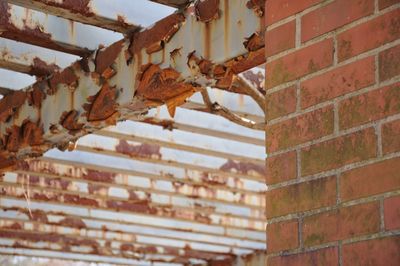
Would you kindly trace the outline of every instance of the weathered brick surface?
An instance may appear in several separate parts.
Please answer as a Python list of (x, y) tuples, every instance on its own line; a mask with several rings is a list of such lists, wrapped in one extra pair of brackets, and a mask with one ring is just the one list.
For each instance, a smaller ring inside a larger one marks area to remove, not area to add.
[(322, 137), (333, 133), (334, 125), (334, 119), (333, 106), (328, 106), (285, 121), (267, 127), (267, 146), (269, 152), (273, 152), (290, 147), (291, 147), (304, 142)]
[(295, 47), (295, 19), (289, 22), (271, 30), (267, 31), (265, 36), (267, 41), (266, 46), (266, 52), (267, 56), (273, 55)]
[(266, 16), (266, 24), (269, 25), (300, 12), (324, 0), (298, 0), (294, 1), (290, 0), (281, 0), (277, 1), (267, 1), (265, 6), (267, 11)]
[(368, 128), (368, 129), (350, 134), (331, 140), (313, 145), (302, 149), (301, 154), (301, 169), (302, 175), (308, 175), (340, 167), (350, 163), (366, 160), (376, 156), (376, 136), (373, 128)]
[(340, 128), (349, 128), (399, 113), (400, 111), (400, 83), (396, 84), (372, 91), (347, 99), (340, 104), (339, 111)]
[(340, 178), (340, 198), (345, 201), (378, 194), (394, 190), (400, 189), (400, 158), (385, 160), (385, 161), (354, 169), (343, 173)]
[(400, 120), (396, 120), (382, 125), (382, 145), (383, 153), (386, 154), (400, 151)]
[(268, 227), (267, 234), (267, 246), (270, 246), (269, 251), (272, 253), (284, 250), (294, 249), (299, 246), (298, 231), (298, 220), (292, 220), (283, 222), (272, 224)]
[(391, 266), (395, 266), (399, 265), (400, 259), (400, 236), (394, 236), (385, 238), (363, 241), (351, 244), (344, 245), (342, 250), (343, 264), (345, 266), (356, 265)]
[(305, 81), (301, 83), (301, 106), (304, 108), (320, 103), (359, 89), (366, 87), (375, 83), (375, 64), (373, 56), (368, 58), (334, 69), (326, 73)]
[(267, 63), (266, 68), (267, 73), (269, 73), (266, 78), (266, 85), (267, 89), (278, 85), (287, 82), (294, 80), (303, 76), (317, 71), (331, 65), (333, 61), (333, 39), (328, 39), (321, 42), (314, 44), (283, 57), (279, 58), (274, 61)]
[(377, 18), (350, 29), (338, 35), (338, 53), (339, 61), (342, 61), (366, 51), (376, 48), (382, 45), (400, 38), (400, 8), (395, 10)]
[[(380, 80), (383, 81), (387, 80), (394, 77), (398, 75), (400, 75), (400, 45), (391, 48), (384, 51), (379, 54), (379, 72)], [(399, 26), (400, 28), (400, 24), (399, 22)]]
[(276, 156), (268, 157), (267, 160), (267, 169), (266, 180), (267, 184), (273, 184), (286, 181), (292, 179), (296, 178), (297, 172), (297, 161), (296, 152), (294, 151), (292, 152), (284, 153)]
[(336, 1), (315, 10), (303, 16), (301, 23), (302, 27), (301, 31), (302, 35), (302, 41), (304, 42), (342, 26), (365, 16), (372, 14), (374, 10), (374, 0), (336, 0)]
[(266, 104), (267, 105), (266, 109), (267, 111), (266, 116), (268, 120), (274, 119), (294, 112), (296, 109), (297, 98), (296, 95), (296, 90), (295, 86), (291, 86), (291, 87), (283, 89), (268, 95), (266, 98), (267, 99)]
[(298, 254), (275, 257), (268, 259), (267, 264), (269, 266), (303, 266), (307, 265), (318, 266), (338, 266), (338, 249), (335, 247), (330, 247), (328, 248), (322, 249), (315, 251), (303, 253)]
[(400, 118), (400, 44), (400, 0), (295, 0), (266, 0), (266, 24), (275, 23), (269, 35), (272, 40), (267, 52), (266, 77), (266, 87), (268, 91), (266, 120), (267, 170), (266, 180), (268, 187), (266, 194), (267, 236), (273, 236), (268, 241), (268, 266), (273, 265), (400, 265)]
[(317, 245), (338, 240), (341, 240), (370, 233), (374, 233), (379, 231), (380, 219), (379, 206), (379, 202), (370, 203), (343, 208), (308, 217), (305, 218), (303, 224), (303, 234), (304, 244), (307, 246)]
[(281, 216), (291, 213), (295, 213), (318, 208), (334, 205), (336, 202), (336, 177), (329, 177), (292, 185), (268, 191), (266, 195), (266, 210), (267, 218)]
[(384, 200), (384, 214), (385, 228), (388, 230), (400, 229), (400, 196), (398, 196), (394, 197), (388, 198)]

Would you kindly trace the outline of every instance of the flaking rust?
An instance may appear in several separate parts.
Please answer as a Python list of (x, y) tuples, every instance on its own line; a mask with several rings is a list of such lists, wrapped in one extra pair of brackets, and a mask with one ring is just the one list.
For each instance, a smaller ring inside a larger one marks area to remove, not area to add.
[(197, 0), (194, 5), (196, 18), (200, 21), (203, 22), (209, 22), (216, 19), (219, 19), (220, 15), (219, 2), (221, 1), (217, 0)]
[(49, 86), (49, 88), (47, 92), (48, 95), (52, 95), (56, 92), (59, 85), (62, 84), (67, 85), (73, 87), (77, 87), (78, 77), (75, 73), (72, 67), (67, 67), (69, 68), (66, 68), (60, 72), (55, 72), (52, 77), (48, 80)]
[(129, 49), (131, 53), (131, 55), (140, 53), (141, 49), (146, 49), (146, 52), (149, 54), (159, 51), (163, 49), (165, 43), (169, 41), (180, 28), (182, 24), (185, 20), (185, 16), (181, 13), (175, 13), (155, 23), (152, 27), (136, 33), (132, 36), (131, 45)]
[(172, 68), (161, 69), (160, 66), (153, 64), (148, 64), (143, 66), (142, 67), (142, 71), (138, 78), (139, 84), (136, 91), (136, 95), (151, 101), (151, 105), (154, 102), (159, 102), (159, 105), (166, 104), (169, 112), (172, 117), (174, 116), (176, 107), (184, 103), (186, 99), (196, 92), (195, 85), (184, 82), (179, 72)]
[(187, 64), (190, 69), (195, 76), (199, 73), (206, 77), (211, 83), (206, 85), (212, 85), (218, 88), (225, 89), (229, 88), (232, 83), (234, 74), (229, 67), (221, 64), (215, 64), (211, 61), (200, 57), (200, 58), (196, 55), (196, 51), (194, 51), (188, 55), (188, 59)]
[(255, 33), (254, 33), (244, 41), (244, 45), (249, 52), (253, 52), (258, 50), (264, 47), (265, 43), (261, 33), (257, 32)]
[(255, 14), (259, 17), (263, 17), (265, 12), (265, 1), (263, 0), (249, 0), (248, 2), (247, 0), (246, 6), (250, 9), (254, 10)]
[(126, 140), (120, 140), (118, 144), (117, 146), (116, 144), (115, 150), (119, 153), (134, 157), (150, 158), (161, 159), (162, 157), (160, 150), (160, 146), (156, 145), (146, 144), (147, 143), (136, 145), (129, 144)]
[(0, 102), (0, 121), (1, 123), (5, 122), (15, 113), (18, 108), (22, 106), (25, 102), (27, 97), (27, 95), (25, 91), (15, 91), (5, 96)]
[(78, 122), (78, 120), (79, 114), (77, 110), (72, 110), (68, 112), (64, 112), (60, 118), (60, 123), (64, 128), (68, 130), (71, 135), (75, 135), (76, 134), (83, 128), (84, 124)]
[(84, 108), (87, 112), (87, 119), (89, 122), (102, 121), (107, 120), (111, 118), (117, 114), (117, 107), (116, 100), (118, 96), (118, 92), (116, 87), (112, 87), (106, 82), (105, 82), (99, 92), (95, 95), (88, 98), (89, 103), (84, 105)]

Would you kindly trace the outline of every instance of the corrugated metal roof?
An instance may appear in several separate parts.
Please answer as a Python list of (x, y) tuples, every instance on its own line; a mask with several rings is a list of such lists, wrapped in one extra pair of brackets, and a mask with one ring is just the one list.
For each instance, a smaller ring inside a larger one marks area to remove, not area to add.
[[(66, 147), (67, 151), (51, 149), (41, 157), (18, 162), (17, 168), (0, 176), (0, 254), (8, 254), (132, 265), (209, 265), (232, 265), (237, 257), (264, 251), (266, 247), (265, 192), (265, 131), (241, 126), (211, 112), (198, 92), (177, 110), (175, 117), (171, 118), (165, 106), (158, 107), (139, 117), (135, 117), (85, 136)], [(23, 43), (10, 39), (0, 38), (0, 86), (8, 91), (21, 89), (57, 69), (67, 67), (86, 51), (95, 49), (100, 45), (108, 45), (122, 38), (124, 34), (141, 26), (145, 27), (173, 12), (174, 8), (147, 1), (113, 1), (103, 0), (91, 1), (89, 9), (63, 11), (62, 7), (39, 1), (16, 1), (10, 1), (12, 19), (15, 24), (27, 23), (32, 27), (37, 26), (41, 32), (52, 32), (52, 41), (61, 47), (43, 45), (27, 40)], [(259, 123), (264, 123), (264, 112), (250, 95), (207, 88), (211, 100), (228, 109), (234, 114)], [(264, 71), (261, 65), (239, 75), (241, 80), (257, 91), (264, 92)], [(96, 13), (88, 18), (83, 11)], [(48, 8), (39, 11), (40, 3)], [(46, 67), (40, 67), (42, 61)]]

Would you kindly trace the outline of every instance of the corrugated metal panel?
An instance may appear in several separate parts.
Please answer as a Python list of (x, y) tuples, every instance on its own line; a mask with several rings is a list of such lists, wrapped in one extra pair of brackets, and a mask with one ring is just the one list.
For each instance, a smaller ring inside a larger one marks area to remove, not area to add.
[[(0, 176), (0, 254), (6, 254), (130, 265), (206, 265), (217, 262), (221, 265), (241, 265), (245, 263), (257, 263), (264, 258), (257, 255), (266, 249), (265, 191), (265, 162), (264, 131), (246, 128), (213, 114), (198, 92), (178, 109), (173, 119), (165, 106), (154, 108), (142, 116), (127, 116), (128, 120), (96, 131), (65, 147), (66, 151), (52, 149), (40, 157), (18, 162), (17, 168)], [(0, 19), (0, 28), (4, 33), (0, 39), (0, 95), (26, 87), (67, 66), (101, 45), (109, 45), (128, 33), (151, 24), (174, 11), (171, 7), (143, 1), (128, 4), (124, 1), (91, 0), (84, 6), (71, 7), (68, 1), (41, 0), (29, 1), (13, 0), (6, 4), (10, 16), (7, 21)], [(207, 23), (199, 28), (195, 19), (187, 21), (190, 25), (179, 33), (169, 49), (182, 43), (189, 44), (180, 51), (183, 55), (190, 52), (193, 47), (198, 47), (197, 53), (218, 62), (238, 56), (244, 51), (243, 41), (235, 41), (237, 31), (239, 36), (245, 36), (260, 19), (242, 11), (247, 1), (221, 1), (221, 9), (229, 14), (229, 20), (236, 21), (241, 25), (226, 24), (224, 28), (215, 28), (209, 38), (222, 45), (193, 44), (194, 35), (206, 31)], [(238, 88), (214, 89), (214, 83), (206, 89), (212, 101), (228, 108), (234, 115), (260, 123), (264, 123), (264, 111), (252, 94)], [(243, 85), (249, 86), (261, 96), (264, 92), (264, 68), (256, 66), (250, 70), (238, 75)], [(177, 7), (185, 6), (186, 1), (152, 1)], [(160, 52), (142, 60), (165, 62)], [(186, 59), (177, 63), (176, 68), (187, 72)], [(221, 31), (229, 42), (218, 41)], [(253, 253), (256, 259), (248, 260)], [(148, 14), (146, 8), (155, 12)], [(237, 68), (248, 69), (248, 65)]]

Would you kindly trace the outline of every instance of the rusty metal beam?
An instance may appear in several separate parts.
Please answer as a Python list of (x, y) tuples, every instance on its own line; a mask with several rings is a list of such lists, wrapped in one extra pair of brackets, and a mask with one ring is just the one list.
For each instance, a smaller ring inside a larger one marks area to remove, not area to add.
[(66, 67), (75, 61), (80, 57), (40, 47), (3, 38), (0, 38), (0, 67), (6, 69), (40, 77), (52, 74), (56, 71)]
[[(152, 229), (160, 235), (153, 235), (150, 237), (161, 238), (165, 235), (172, 235), (185, 241), (190, 241), (187, 237), (192, 236), (191, 241), (196, 242), (201, 236), (201, 239), (212, 239), (216, 237), (222, 238), (213, 242), (217, 245), (222, 242), (231, 243), (235, 239), (241, 241), (233, 243), (244, 243), (239, 245), (249, 248), (256, 249), (265, 243), (265, 229), (256, 230), (250, 229), (225, 227), (221, 225), (209, 224), (202, 224), (198, 222), (194, 222), (170, 219), (163, 217), (146, 216), (133, 213), (115, 211), (111, 210), (99, 210), (86, 206), (75, 206), (71, 205), (67, 206), (61, 203), (47, 202), (42, 202), (37, 200), (31, 199), (29, 205), (29, 209), (31, 210), (32, 216), (26, 208), (27, 203), (25, 199), (21, 199), (10, 196), (5, 196), (0, 199), (0, 206), (6, 211), (0, 215), (4, 218), (15, 215), (22, 216), (14, 212), (23, 212), (31, 219), (36, 219), (34, 214), (41, 214), (36, 217), (46, 217), (53, 220), (57, 217), (69, 217), (73, 219), (81, 219), (86, 224), (96, 222), (96, 226), (111, 228), (116, 231), (122, 229), (122, 232), (129, 232), (134, 233), (133, 228), (143, 228), (147, 232)], [(181, 233), (172, 234), (176, 231)], [(8, 216), (7, 211), (11, 211)], [(198, 238), (194, 237), (198, 234)]]
[[(120, 14), (102, 11), (108, 8), (104, 1), (68, 1), (46, 0), (32, 0), (28, 1), (24, 0), (8, 0), (10, 3), (56, 16), (62, 17), (68, 19), (82, 23), (91, 25), (118, 32), (125, 33), (136, 31), (140, 29), (140, 25), (129, 19), (129, 13), (127, 14), (125, 9), (119, 9)], [(120, 1), (114, 1), (113, 5), (118, 5)], [(110, 9), (109, 5), (108, 9)]]
[[(2, 168), (13, 165), (17, 159), (42, 155), (44, 151), (56, 146), (62, 147), (79, 137), (135, 115), (143, 114), (151, 107), (167, 104), (169, 111), (173, 115), (176, 107), (180, 105), (201, 86), (210, 86), (222, 88), (231, 86), (233, 75), (262, 63), (258, 55), (263, 53), (263, 19), (255, 9), (246, 5), (246, 1), (235, 0), (222, 2), (206, 0), (197, 2), (194, 7), (167, 17), (154, 25), (133, 35), (132, 39), (125, 39), (97, 52), (44, 80), (39, 81), (23, 91), (10, 94), (0, 101), (0, 132), (1, 146), (0, 159)], [(10, 29), (9, 16), (5, 15), (1, 20), (6, 29)], [(223, 53), (219, 52), (221, 47), (225, 48)], [(4, 9), (2, 14), (10, 14)]]
[[(7, 181), (1, 193), (4, 196), (10, 196), (20, 198), (24, 198), (23, 184), (30, 182), (30, 192), (32, 200), (36, 200), (54, 202), (59, 202), (68, 205), (74, 205), (94, 207), (103, 209), (118, 210), (146, 215), (156, 215), (161, 217), (181, 219), (191, 221), (221, 224), (230, 227), (249, 228), (248, 222), (254, 222), (258, 226), (251, 229), (263, 230), (264, 220), (264, 210), (261, 206), (257, 207), (250, 204), (245, 204), (238, 202), (228, 202), (220, 200), (213, 201), (209, 199), (196, 200), (190, 199), (189, 193), (176, 194), (161, 192), (154, 193), (143, 190), (142, 192), (133, 189), (119, 188), (108, 184), (87, 182), (87, 180), (75, 181), (62, 177), (54, 175), (43, 175), (39, 173), (30, 173), (27, 175), (23, 172), (16, 176), (10, 175), (6, 177)], [(115, 195), (114, 191), (125, 192), (126, 195)], [(65, 187), (72, 187), (68, 192), (63, 191)], [(176, 202), (180, 201), (173, 206), (170, 206), (170, 202)], [(247, 197), (246, 199), (248, 203), (251, 198)], [(182, 188), (177, 191), (185, 192)]]
[(96, 135), (115, 138), (130, 141), (134, 141), (147, 144), (158, 145), (162, 147), (171, 148), (200, 154), (209, 156), (220, 157), (233, 160), (237, 160), (243, 162), (247, 162), (258, 163), (262, 164), (265, 162), (261, 159), (257, 159), (225, 152), (216, 151), (209, 149), (187, 145), (177, 143), (168, 141), (159, 140), (152, 138), (145, 137), (132, 134), (126, 134), (112, 131), (108, 130), (103, 130), (93, 133)]
[(255, 145), (264, 147), (265, 143), (265, 140), (241, 135), (233, 133), (220, 131), (202, 127), (179, 123), (169, 119), (162, 119), (154, 117), (143, 117), (132, 121), (137, 121), (148, 124), (152, 125), (156, 125), (161, 127), (167, 130), (173, 130), (175, 129), (183, 131), (197, 134), (206, 135), (214, 137), (228, 139), (234, 141), (242, 142)]
[(80, 56), (86, 56), (90, 54), (92, 50), (97, 49), (100, 44), (105, 45), (109, 45), (121, 38), (121, 34), (79, 23), (66, 19), (50, 15), (33, 10), (21, 7), (16, 5), (8, 4), (7, 0), (0, 0), (0, 12), (1, 16), (0, 23), (0, 27), (1, 37), (51, 49)]

